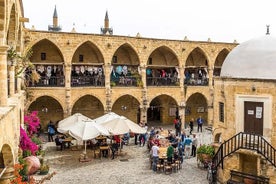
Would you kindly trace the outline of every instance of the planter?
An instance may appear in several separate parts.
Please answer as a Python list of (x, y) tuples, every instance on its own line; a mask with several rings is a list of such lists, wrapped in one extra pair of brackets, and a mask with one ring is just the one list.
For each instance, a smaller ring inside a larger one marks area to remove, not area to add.
[(208, 162), (212, 161), (212, 159), (211, 155), (205, 154), (198, 154), (198, 159), (202, 162)]
[(39, 175), (47, 175), (49, 172), (49, 170), (43, 170), (45, 171), (41, 171), (40, 170)]

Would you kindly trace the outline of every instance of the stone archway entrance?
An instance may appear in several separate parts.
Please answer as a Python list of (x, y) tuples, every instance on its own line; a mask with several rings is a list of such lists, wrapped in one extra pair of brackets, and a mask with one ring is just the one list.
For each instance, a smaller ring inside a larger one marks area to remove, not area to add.
[(40, 119), (42, 130), (46, 130), (47, 125), (50, 120), (55, 123), (56, 123), (64, 118), (64, 116), (63, 109), (61, 105), (57, 100), (52, 97), (48, 96), (43, 96), (38, 98), (33, 102), (32, 102), (28, 109), (29, 112), (34, 111), (38, 111), (38, 116)]
[(208, 121), (207, 123), (208, 117), (208, 104), (206, 99), (203, 95), (199, 93), (195, 93), (188, 98), (186, 102), (185, 117), (185, 121), (186, 125), (193, 117), (194, 121), (194, 123), (197, 127), (196, 123), (196, 119), (200, 116), (202, 117), (204, 121), (204, 125), (208, 125)]
[(117, 114), (124, 116), (129, 119), (136, 123), (139, 123), (140, 121), (140, 104), (138, 100), (134, 97), (130, 95), (126, 95), (122, 96), (115, 101), (112, 107), (112, 112), (114, 112)]
[(172, 124), (174, 119), (179, 115), (178, 110), (178, 108), (176, 100), (171, 97), (167, 95), (161, 95), (156, 97), (150, 102), (150, 106), (147, 111), (147, 121), (149, 125), (154, 124), (152, 125), (161, 124)]
[(80, 113), (92, 119), (94, 119), (103, 115), (104, 115), (104, 109), (103, 105), (99, 99), (94, 96), (90, 95), (85, 95), (77, 100), (74, 105), (72, 109), (72, 114), (79, 113)]

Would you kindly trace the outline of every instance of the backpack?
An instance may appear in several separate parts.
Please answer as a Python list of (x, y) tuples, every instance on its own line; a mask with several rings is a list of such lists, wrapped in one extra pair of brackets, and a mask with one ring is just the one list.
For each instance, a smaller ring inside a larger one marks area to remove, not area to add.
[(55, 132), (54, 128), (50, 126), (48, 129), (49, 134), (54, 135), (55, 133)]

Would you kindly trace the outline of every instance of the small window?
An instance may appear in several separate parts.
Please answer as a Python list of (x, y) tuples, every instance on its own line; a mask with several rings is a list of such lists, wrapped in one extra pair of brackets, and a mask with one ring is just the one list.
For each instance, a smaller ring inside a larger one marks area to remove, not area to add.
[(79, 62), (83, 62), (84, 58), (84, 56), (83, 55), (79, 55)]
[(220, 122), (224, 122), (224, 103), (220, 102), (219, 103), (219, 120)]
[(46, 60), (46, 53), (41, 53), (41, 60)]
[(117, 63), (117, 56), (113, 56), (112, 61), (113, 63)]

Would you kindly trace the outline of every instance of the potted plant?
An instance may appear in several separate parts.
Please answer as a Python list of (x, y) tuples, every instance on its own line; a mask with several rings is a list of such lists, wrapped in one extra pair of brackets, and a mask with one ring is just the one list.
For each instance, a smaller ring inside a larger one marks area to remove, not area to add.
[(213, 146), (211, 145), (206, 145), (204, 144), (197, 148), (197, 152), (198, 158), (201, 162), (206, 162), (211, 161), (211, 160), (213, 157), (215, 153), (215, 150)]
[(45, 163), (44, 159), (43, 157), (40, 161), (41, 165), (39, 174), (41, 175), (45, 175), (48, 174), (49, 170), (49, 165)]

